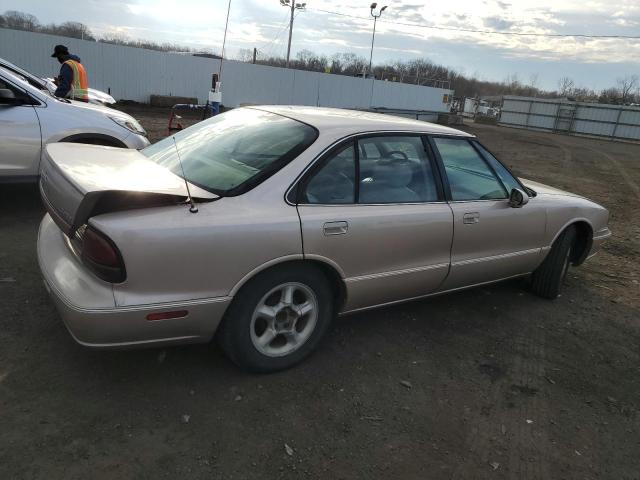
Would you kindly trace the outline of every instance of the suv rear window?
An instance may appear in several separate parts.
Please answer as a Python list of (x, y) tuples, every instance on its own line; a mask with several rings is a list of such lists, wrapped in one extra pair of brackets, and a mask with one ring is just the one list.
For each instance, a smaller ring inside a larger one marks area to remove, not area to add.
[(252, 188), (279, 170), (311, 145), (319, 135), (313, 127), (280, 115), (251, 108), (241, 108), (224, 113), (199, 123), (140, 151), (155, 162), (166, 167), (175, 174), (202, 188), (218, 195), (227, 196), (241, 194)]

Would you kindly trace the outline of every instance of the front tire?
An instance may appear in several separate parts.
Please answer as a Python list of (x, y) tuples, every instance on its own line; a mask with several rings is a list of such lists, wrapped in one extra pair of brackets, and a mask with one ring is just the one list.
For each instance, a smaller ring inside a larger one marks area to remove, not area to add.
[(531, 285), (532, 291), (543, 298), (554, 299), (559, 296), (570, 265), (572, 249), (575, 243), (577, 233), (575, 227), (571, 226), (564, 230), (554, 243), (549, 253), (543, 262), (533, 273), (531, 277)]
[(334, 313), (332, 291), (324, 274), (318, 269), (310, 266), (296, 265), (289, 265), (262, 273), (243, 286), (234, 299), (220, 327), (218, 335), (220, 345), (229, 358), (240, 367), (248, 371), (264, 373), (290, 368), (304, 359), (315, 349), (329, 327)]

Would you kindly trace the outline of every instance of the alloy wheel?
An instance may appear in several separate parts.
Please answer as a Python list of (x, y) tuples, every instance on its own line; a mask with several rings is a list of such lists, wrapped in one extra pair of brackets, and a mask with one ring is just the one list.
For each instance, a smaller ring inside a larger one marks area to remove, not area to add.
[(257, 304), (251, 319), (250, 329), (252, 343), (259, 352), (269, 357), (280, 357), (290, 354), (302, 346), (311, 336), (317, 323), (318, 315), (318, 300), (312, 289), (301, 283), (289, 282), (277, 286), (264, 295)]

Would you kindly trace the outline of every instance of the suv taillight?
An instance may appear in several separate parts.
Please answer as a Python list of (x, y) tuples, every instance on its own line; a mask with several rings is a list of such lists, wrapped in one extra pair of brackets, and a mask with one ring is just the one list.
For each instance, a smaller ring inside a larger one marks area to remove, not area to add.
[(111, 283), (120, 283), (124, 281), (126, 277), (126, 273), (124, 264), (121, 254), (115, 245), (110, 239), (100, 232), (91, 227), (87, 227), (82, 236), (82, 251), (81, 256), (83, 263), (101, 279)]

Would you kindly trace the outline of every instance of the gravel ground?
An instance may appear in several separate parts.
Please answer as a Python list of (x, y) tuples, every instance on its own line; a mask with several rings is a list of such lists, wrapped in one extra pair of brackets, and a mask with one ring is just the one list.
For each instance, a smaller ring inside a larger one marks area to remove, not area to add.
[[(314, 356), (292, 370), (263, 377), (241, 373), (212, 345), (132, 351), (94, 352), (75, 344), (60, 321), (40, 279), (35, 254), (36, 234), (43, 211), (36, 187), (0, 186), (0, 479), (155, 479), (160, 478), (229, 479), (276, 478), (457, 479), (640, 479), (640, 273), (637, 265), (640, 254), (640, 146), (480, 125), (466, 127), (520, 175), (586, 195), (610, 208), (613, 237), (602, 252), (582, 267), (571, 270), (564, 295), (553, 302), (530, 295), (520, 280), (340, 318)], [(165, 134), (168, 110), (134, 110), (154, 140)]]

